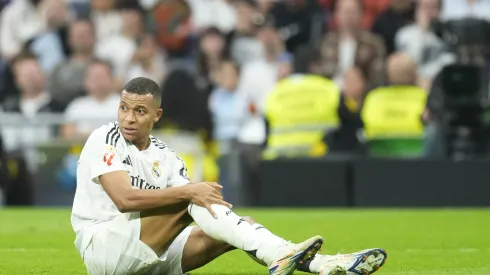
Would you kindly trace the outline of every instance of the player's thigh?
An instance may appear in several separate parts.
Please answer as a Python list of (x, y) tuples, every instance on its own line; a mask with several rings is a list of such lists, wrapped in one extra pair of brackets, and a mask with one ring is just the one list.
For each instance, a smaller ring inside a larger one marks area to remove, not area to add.
[(140, 240), (150, 247), (159, 255), (163, 254), (184, 229), (192, 223), (192, 219), (187, 210), (188, 203), (184, 203), (163, 209), (157, 209), (150, 211), (141, 212), (140, 215), (140, 233), (139, 231)]
[(182, 263), (184, 252), (184, 248), (188, 242), (190, 237), (193, 233), (197, 227), (193, 226), (189, 226), (180, 233), (174, 240), (170, 245), (165, 253), (160, 257), (161, 261), (154, 265), (147, 271), (143, 274), (148, 275), (181, 275), (185, 272), (182, 268)]
[(111, 274), (115, 275), (132, 274), (140, 274), (147, 270), (152, 266), (161, 261), (157, 254), (149, 247), (138, 239), (131, 227), (130, 221), (124, 218), (118, 218), (104, 225), (100, 226), (94, 234), (90, 243), (83, 254), (83, 259), (89, 274)]
[(234, 249), (233, 247), (225, 243), (213, 239), (207, 235), (197, 226), (193, 226), (187, 228), (174, 240), (165, 254), (161, 259), (166, 259), (151, 267), (149, 271), (144, 274), (147, 275), (181, 275), (185, 273), (196, 269), (212, 261), (212, 260), (226, 252)]

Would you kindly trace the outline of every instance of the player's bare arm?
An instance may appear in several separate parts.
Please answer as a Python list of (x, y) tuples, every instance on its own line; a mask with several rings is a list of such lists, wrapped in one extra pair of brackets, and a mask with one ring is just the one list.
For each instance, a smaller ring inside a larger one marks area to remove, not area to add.
[(137, 189), (133, 189), (130, 183), (130, 179), (126, 171), (115, 171), (100, 176), (100, 182), (105, 191), (113, 201), (121, 213), (132, 212), (138, 212), (162, 207), (175, 205), (184, 202), (194, 203), (200, 206), (205, 207), (215, 216), (211, 206), (213, 204), (219, 204), (228, 207), (232, 206), (223, 200), (220, 190), (222, 186), (216, 183), (206, 182), (155, 190)]

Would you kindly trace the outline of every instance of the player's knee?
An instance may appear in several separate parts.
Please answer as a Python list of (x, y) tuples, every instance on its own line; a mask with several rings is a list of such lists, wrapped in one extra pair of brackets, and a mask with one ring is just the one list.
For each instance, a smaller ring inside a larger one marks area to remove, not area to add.
[(245, 221), (253, 225), (254, 224), (257, 222), (251, 217), (249, 216), (245, 216), (242, 218), (246, 220)]

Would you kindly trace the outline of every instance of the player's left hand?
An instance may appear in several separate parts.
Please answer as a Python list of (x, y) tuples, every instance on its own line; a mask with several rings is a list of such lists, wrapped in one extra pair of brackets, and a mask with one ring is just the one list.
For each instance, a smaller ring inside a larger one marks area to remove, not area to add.
[(190, 202), (202, 207), (206, 208), (211, 213), (213, 217), (218, 218), (212, 207), (213, 204), (223, 205), (231, 209), (232, 205), (225, 201), (222, 196), (221, 193), (222, 186), (216, 183), (212, 182), (203, 182), (187, 185), (187, 188), (189, 188), (190, 193)]

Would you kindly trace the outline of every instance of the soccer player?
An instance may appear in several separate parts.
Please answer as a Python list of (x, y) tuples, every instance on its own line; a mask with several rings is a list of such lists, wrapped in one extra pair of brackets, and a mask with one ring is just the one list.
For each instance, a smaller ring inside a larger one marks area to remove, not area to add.
[[(220, 191), (222, 187), (216, 183), (190, 183), (184, 162), (161, 141), (150, 135), (153, 126), (162, 116), (158, 84), (149, 79), (140, 77), (129, 81), (122, 92), (117, 121), (99, 128), (90, 135), (81, 153), (77, 171), (77, 188), (73, 206), (71, 220), (76, 236), (75, 244), (85, 264), (89, 274), (144, 274), (181, 275), (202, 266), (230, 250), (240, 249), (246, 252), (258, 262), (268, 267), (270, 274), (292, 274), (298, 267), (302, 270), (328, 275), (339, 274), (370, 274), (383, 264), (386, 257), (384, 250), (374, 249), (348, 255), (314, 257), (324, 241), (319, 235), (298, 244), (287, 242), (253, 221), (237, 215), (231, 210), (231, 205), (224, 201)], [(194, 221), (198, 226), (189, 226)]]

